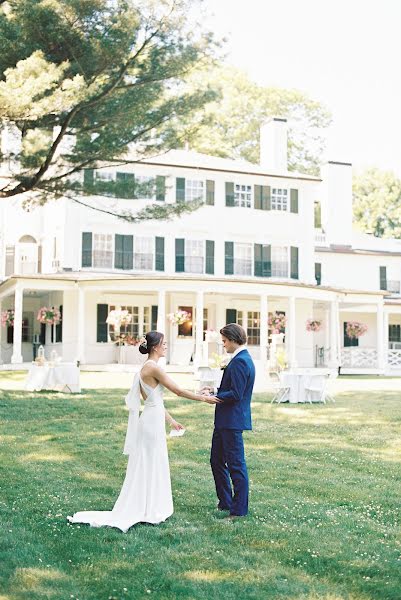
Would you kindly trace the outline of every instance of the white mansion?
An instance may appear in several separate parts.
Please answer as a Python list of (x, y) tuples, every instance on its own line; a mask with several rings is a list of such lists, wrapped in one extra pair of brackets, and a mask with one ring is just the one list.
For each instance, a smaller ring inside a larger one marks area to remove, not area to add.
[[(263, 367), (269, 357), (270, 334), (268, 322), (269, 314), (285, 314), (285, 351), (289, 366), (341, 366), (341, 372), (387, 374), (401, 372), (401, 242), (352, 232), (351, 164), (330, 161), (322, 170), (322, 178), (287, 171), (287, 125), (284, 119), (273, 119), (262, 127), (260, 165), (208, 156), (181, 149), (135, 164), (84, 172), (87, 180), (124, 181), (133, 186), (154, 180), (147, 197), (139, 200), (125, 192), (123, 197), (86, 196), (84, 202), (108, 210), (138, 210), (150, 203), (174, 203), (202, 197), (204, 204), (199, 210), (168, 222), (148, 221), (135, 225), (81, 205), (65, 198), (25, 213), (18, 197), (0, 202), (0, 310), (14, 309), (14, 324), (0, 328), (0, 360), (5, 368), (15, 368), (33, 360), (33, 336), (44, 344), (47, 357), (53, 348), (66, 361), (78, 361), (85, 367), (115, 363), (119, 359), (111, 325), (106, 322), (109, 311), (118, 306), (133, 314), (126, 331), (135, 338), (155, 328), (166, 333), (169, 346), (168, 362), (172, 365), (207, 364), (208, 343), (204, 341), (204, 332), (235, 321), (247, 329), (251, 354)], [(59, 326), (41, 325), (36, 318), (39, 307), (59, 307), (63, 317)], [(180, 309), (190, 312), (191, 320), (180, 326), (172, 324), (166, 315)], [(357, 338), (347, 336), (347, 323), (355, 321), (367, 325), (367, 333)], [(313, 332), (306, 329), (307, 319), (321, 320), (322, 330)], [(124, 355), (127, 362), (136, 362), (135, 346)]]

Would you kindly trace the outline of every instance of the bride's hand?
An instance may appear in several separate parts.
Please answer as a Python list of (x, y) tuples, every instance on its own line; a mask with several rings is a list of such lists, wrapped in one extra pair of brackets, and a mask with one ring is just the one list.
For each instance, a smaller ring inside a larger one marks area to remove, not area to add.
[(171, 428), (175, 429), (176, 430), (180, 430), (184, 429), (184, 426), (179, 423), (173, 419), (171, 423), (170, 424)]
[(213, 405), (222, 403), (222, 400), (213, 395), (208, 395), (210, 396), (205, 395), (203, 396), (202, 397), (202, 401), (206, 403), (211, 404)]

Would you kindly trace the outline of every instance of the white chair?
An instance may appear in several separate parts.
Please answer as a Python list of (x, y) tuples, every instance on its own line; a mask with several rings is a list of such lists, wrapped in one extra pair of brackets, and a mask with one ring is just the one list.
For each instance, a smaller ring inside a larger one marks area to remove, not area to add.
[(310, 376), (309, 380), (305, 386), (305, 401), (312, 404), (312, 398), (315, 397), (315, 402), (319, 402), (326, 403), (326, 396), (327, 376), (321, 375), (317, 375), (313, 376)]
[(335, 399), (333, 395), (328, 392), (327, 391), (327, 386), (330, 390), (331, 386), (330, 382), (334, 381), (338, 376), (338, 371), (337, 369), (333, 369), (327, 374), (326, 399), (326, 400), (335, 403)]
[(273, 371), (269, 373), (269, 375), (273, 385), (272, 385), (274, 393), (271, 403), (276, 402), (278, 403), (286, 401), (289, 398), (290, 388), (282, 383), (282, 381), (278, 372)]

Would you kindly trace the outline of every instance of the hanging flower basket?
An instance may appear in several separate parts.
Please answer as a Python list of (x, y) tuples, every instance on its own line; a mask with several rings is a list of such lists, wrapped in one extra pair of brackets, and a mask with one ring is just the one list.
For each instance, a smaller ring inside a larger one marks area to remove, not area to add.
[(56, 325), (60, 323), (61, 319), (61, 315), (60, 311), (56, 308), (41, 307), (38, 312), (37, 317), (38, 321), (43, 324)]
[(268, 324), (270, 331), (271, 329), (271, 334), (278, 334), (282, 332), (286, 325), (286, 316), (283, 314), (275, 312), (273, 315), (268, 318)]
[(128, 310), (115, 309), (110, 311), (106, 320), (106, 323), (113, 326), (117, 330), (121, 329), (120, 328), (130, 324), (132, 320), (132, 316)]
[(177, 311), (168, 314), (167, 316), (171, 324), (176, 325), (181, 325), (191, 320), (191, 314), (186, 311), (181, 310), (177, 310)]
[(10, 309), (1, 312), (1, 325), (2, 327), (9, 326), (13, 326), (14, 324), (14, 310)]
[(320, 319), (308, 319), (306, 322), (306, 330), (312, 332), (316, 332), (320, 331), (323, 327), (323, 323)]
[(368, 327), (366, 324), (359, 322), (354, 321), (356, 322), (347, 322), (346, 329), (346, 333), (348, 337), (353, 338), (358, 338), (362, 336), (368, 331)]

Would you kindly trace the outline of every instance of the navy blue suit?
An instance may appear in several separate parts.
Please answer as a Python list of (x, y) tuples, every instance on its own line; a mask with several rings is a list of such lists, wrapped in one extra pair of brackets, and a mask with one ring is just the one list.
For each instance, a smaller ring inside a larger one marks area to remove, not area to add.
[(250, 405), (255, 376), (255, 367), (248, 350), (245, 348), (235, 355), (226, 368), (216, 397), (224, 402), (217, 404), (215, 410), (215, 427), (212, 440), (211, 456), (210, 460), (216, 487), (216, 491), (219, 501), (218, 508), (229, 510), (232, 515), (245, 516), (248, 511), (248, 503), (249, 483), (245, 459), (242, 435), (243, 430), (252, 430)]

